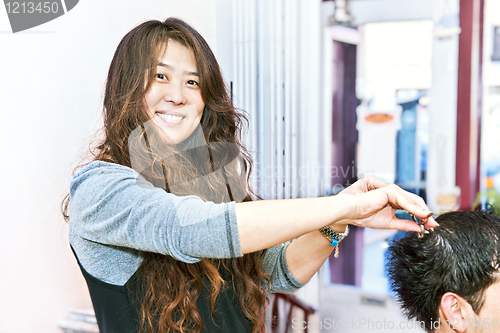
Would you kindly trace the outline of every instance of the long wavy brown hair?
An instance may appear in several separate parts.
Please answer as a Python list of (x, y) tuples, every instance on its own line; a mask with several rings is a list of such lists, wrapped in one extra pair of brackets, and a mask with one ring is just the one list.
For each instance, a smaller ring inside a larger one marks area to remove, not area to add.
[[(234, 108), (218, 64), (210, 48), (202, 36), (184, 21), (172, 17), (163, 22), (155, 20), (144, 22), (129, 32), (121, 41), (115, 53), (108, 72), (103, 105), (103, 139), (94, 146), (92, 159), (115, 163), (134, 168), (153, 184), (177, 195), (197, 195), (203, 199), (216, 202), (252, 200), (253, 193), (248, 185), (248, 181), (252, 166), (250, 155), (241, 141), (241, 127), (246, 121), (244, 114)], [(194, 264), (188, 264), (158, 253), (147, 253), (138, 272), (138, 279), (142, 295), (140, 332), (200, 332), (204, 326), (196, 304), (203, 287), (208, 290), (212, 312), (216, 311), (215, 302), (220, 292), (225, 288), (234, 288), (243, 314), (251, 321), (254, 333), (265, 330), (266, 291), (261, 287), (269, 284), (269, 277), (263, 268), (264, 250), (238, 258), (220, 259), (204, 259)], [(199, 76), (199, 86), (205, 107), (200, 123), (201, 127), (181, 144), (173, 145), (162, 142), (158, 129), (147, 125), (152, 123), (144, 97), (155, 79), (157, 63), (166, 50), (169, 40), (177, 41), (193, 51)], [(64, 204), (64, 215), (68, 219), (69, 197)], [(228, 272), (223, 279), (221, 271)], [(200, 149), (199, 141), (205, 142)]]

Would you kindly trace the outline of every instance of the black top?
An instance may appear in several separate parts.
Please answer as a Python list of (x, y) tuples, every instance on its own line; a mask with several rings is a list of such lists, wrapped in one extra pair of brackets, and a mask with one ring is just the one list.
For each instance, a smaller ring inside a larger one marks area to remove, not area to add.
[[(89, 289), (100, 333), (138, 333), (140, 325), (140, 307), (141, 301), (138, 295), (137, 270), (131, 277), (125, 285), (121, 286), (110, 284), (102, 281), (94, 277), (87, 272), (80, 263), (74, 252)], [(211, 315), (209, 300), (209, 295), (207, 290), (204, 286), (198, 299), (197, 304), (203, 323), (202, 333), (250, 333), (252, 330), (252, 324), (244, 315), (239, 304), (232, 287), (227, 288), (220, 292), (216, 301), (215, 308), (215, 314)]]

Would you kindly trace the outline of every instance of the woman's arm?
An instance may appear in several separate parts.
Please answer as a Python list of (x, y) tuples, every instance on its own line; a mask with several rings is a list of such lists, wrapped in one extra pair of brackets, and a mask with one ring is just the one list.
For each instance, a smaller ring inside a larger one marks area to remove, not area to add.
[(318, 229), (335, 221), (343, 221), (348, 215), (348, 210), (353, 208), (353, 201), (345, 196), (334, 196), (329, 197), (281, 200), (267, 200), (236, 203), (235, 209), (241, 249), (243, 253), (249, 253), (261, 250), (295, 238), (314, 230)]
[(70, 229), (73, 236), (80, 238), (89, 244), (96, 244), (110, 249), (128, 251), (128, 249), (165, 254), (184, 262), (193, 263), (205, 258), (226, 258), (243, 256), (239, 245), (238, 230), (233, 202), (218, 204), (207, 202), (195, 196), (177, 196), (155, 187), (145, 181), (132, 169), (116, 164), (101, 162), (92, 162), (83, 168), (71, 181), (70, 190), (71, 201), (70, 210)]
[[(194, 196), (179, 197), (153, 187), (150, 183), (143, 182), (136, 172), (124, 166), (102, 162), (93, 162), (86, 166), (72, 179), (70, 189), (71, 200), (70, 215), (70, 225), (72, 234), (90, 243), (119, 248), (161, 253), (189, 263), (197, 262), (202, 258), (222, 258), (235, 257), (276, 245), (331, 224), (333, 228), (345, 228), (345, 224), (362, 221), (361, 226), (384, 227), (370, 217), (375, 213), (372, 207), (386, 207), (388, 202), (367, 205), (362, 202), (375, 200), (373, 197), (361, 201), (362, 197), (381, 190), (381, 194), (373, 196), (379, 198), (387, 198), (385, 189), (377, 189), (361, 195), (347, 192), (337, 196), (311, 199), (300, 199), (217, 204), (206, 202)], [(407, 227), (402, 224), (384, 226), (414, 231), (417, 226), (412, 222), (406, 221)], [(403, 194), (399, 193), (391, 202), (402, 199), (407, 193), (401, 190)], [(415, 213), (415, 205), (411, 204), (409, 211), (420, 217), (422, 214)], [(288, 257), (291, 265), (299, 257), (293, 255)], [(405, 208), (403, 204), (395, 204)]]
[[(306, 283), (318, 270), (334, 249), (325, 238), (318, 229), (328, 224), (335, 232), (343, 233), (347, 224), (376, 228), (397, 229), (409, 231), (420, 231), (419, 227), (412, 221), (396, 219), (395, 214), (395, 208), (402, 208), (422, 219), (426, 218), (429, 210), (421, 198), (394, 185), (389, 185), (371, 175), (360, 180), (336, 196), (319, 198), (269, 201), (260, 201), (235, 205), (241, 246), (243, 253), (251, 252), (256, 246), (275, 245), (276, 235), (283, 236), (285, 240), (300, 237), (288, 246), (286, 253), (286, 259), (288, 267), (293, 276), (301, 283)], [(437, 223), (430, 217), (426, 228), (436, 227)], [(252, 226), (246, 225), (253, 222)]]
[[(367, 177), (353, 185), (354, 188), (335, 196), (303, 199), (269, 200), (237, 203), (235, 207), (241, 248), (243, 253), (248, 253), (264, 249), (319, 229), (329, 224), (335, 231), (342, 232), (347, 224), (379, 229), (396, 229), (419, 232), (420, 228), (413, 222), (406, 220), (400, 220), (395, 217), (395, 208), (401, 208), (422, 219), (426, 218), (429, 210), (421, 198), (394, 185), (388, 185), (373, 177)], [(431, 217), (425, 228), (432, 228), (438, 226)], [(377, 188), (365, 185), (372, 184), (375, 180)], [(307, 236), (316, 239), (317, 236)]]
[(291, 243), (288, 247), (286, 253), (286, 260), (289, 270), (296, 280), (302, 283), (307, 283), (320, 268), (333, 251), (334, 247), (330, 245), (328, 241), (320, 232), (316, 230), (300, 237)]

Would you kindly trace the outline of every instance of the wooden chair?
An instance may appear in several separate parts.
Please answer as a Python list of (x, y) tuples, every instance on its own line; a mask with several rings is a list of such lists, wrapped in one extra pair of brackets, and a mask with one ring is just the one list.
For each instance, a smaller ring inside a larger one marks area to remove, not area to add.
[[(286, 318), (286, 322), (285, 331), (282, 333), (287, 333), (292, 321), (292, 313), (294, 308), (300, 308), (304, 313), (304, 321), (308, 323), (308, 316), (315, 313), (315, 309), (300, 300), (294, 295), (292, 294), (274, 293), (274, 298), (272, 302), (272, 313), (271, 332), (276, 333), (278, 328), (278, 324), (285, 316), (281, 317), (280, 314), (279, 307), (278, 309), (279, 300), (283, 300), (285, 303), (285, 311), (287, 311)], [(304, 332), (306, 333), (308, 332), (307, 323)]]

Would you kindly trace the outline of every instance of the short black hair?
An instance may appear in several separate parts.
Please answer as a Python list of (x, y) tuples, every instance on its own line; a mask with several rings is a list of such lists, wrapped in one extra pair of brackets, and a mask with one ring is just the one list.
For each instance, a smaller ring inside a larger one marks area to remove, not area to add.
[(392, 243), (388, 249), (387, 267), (391, 288), (395, 292), (404, 314), (408, 319), (413, 319), (425, 323), (425, 327), (429, 332), (433, 332), (431, 323), (439, 318), (438, 312), (442, 296), (448, 292), (453, 292), (465, 299), (478, 315), (484, 303), (484, 291), (491, 285), (500, 279), (499, 271), (500, 263), (500, 218), (483, 211), (453, 211), (441, 215), (435, 220), (441, 225), (422, 238), (418, 238), (414, 233), (409, 233), (404, 237)]

